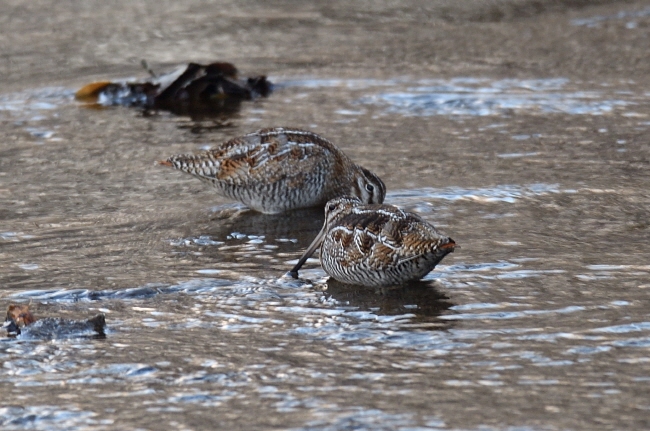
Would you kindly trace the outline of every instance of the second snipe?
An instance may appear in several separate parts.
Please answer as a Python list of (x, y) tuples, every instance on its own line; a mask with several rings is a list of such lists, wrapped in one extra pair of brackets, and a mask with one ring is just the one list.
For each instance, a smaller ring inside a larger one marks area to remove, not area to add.
[(454, 251), (456, 244), (452, 239), (442, 234), (416, 214), (407, 212), (391, 205), (365, 205), (356, 197), (343, 197), (328, 202), (325, 209), (325, 221), (321, 231), (289, 274), (297, 279), (298, 271), (308, 258), (320, 247), (320, 260), (324, 270), (335, 279), (344, 283), (369, 286), (380, 286), (397, 285), (422, 278), (431, 271), (448, 254)]

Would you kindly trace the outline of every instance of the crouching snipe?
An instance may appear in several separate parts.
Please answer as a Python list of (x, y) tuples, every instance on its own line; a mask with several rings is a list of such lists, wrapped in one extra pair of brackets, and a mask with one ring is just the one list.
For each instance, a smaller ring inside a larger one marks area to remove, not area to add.
[(333, 278), (344, 283), (371, 286), (397, 285), (424, 277), (449, 253), (454, 251), (455, 243), (452, 239), (441, 234), (430, 224), (414, 213), (409, 213), (391, 205), (365, 205), (356, 197), (344, 197), (330, 200), (325, 206), (325, 221), (323, 227), (315, 239), (289, 274), (296, 278), (301, 267), (320, 245), (320, 261), (325, 271)]

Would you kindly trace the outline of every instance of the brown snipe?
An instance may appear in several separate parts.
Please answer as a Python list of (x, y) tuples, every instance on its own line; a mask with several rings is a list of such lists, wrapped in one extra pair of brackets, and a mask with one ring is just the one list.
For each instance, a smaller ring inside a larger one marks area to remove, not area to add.
[(385, 205), (363, 204), (357, 197), (342, 197), (327, 202), (325, 209), (325, 221), (321, 231), (289, 274), (295, 278), (302, 265), (320, 245), (320, 260), (324, 270), (333, 278), (344, 283), (372, 286), (397, 285), (424, 277), (449, 253), (454, 251), (455, 243), (452, 239), (441, 234), (430, 224), (414, 213), (405, 212), (395, 206)]
[(356, 164), (331, 142), (313, 132), (284, 128), (269, 128), (233, 139), (207, 151), (195, 154), (177, 155), (159, 163), (193, 175), (215, 186), (219, 194), (244, 203), (252, 209), (265, 213), (279, 213), (293, 209), (322, 206), (331, 199), (347, 195), (357, 197), (364, 203), (382, 204), (385, 196), (385, 186), (381, 179), (368, 170)]

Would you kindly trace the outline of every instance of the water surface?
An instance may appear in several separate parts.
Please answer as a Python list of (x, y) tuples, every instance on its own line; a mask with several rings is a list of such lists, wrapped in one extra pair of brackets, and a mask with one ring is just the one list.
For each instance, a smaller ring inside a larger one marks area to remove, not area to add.
[[(601, 41), (598, 31), (616, 32), (622, 44), (649, 26), (644, 8), (609, 6), (545, 13), (534, 19), (507, 19), (517, 6), (503, 2), (503, 21), (488, 13), (478, 22), (460, 6), (446, 15), (435, 8), (427, 12), (384, 5), (371, 15), (350, 5), (331, 10), (289, 5), (242, 7), (227, 3), (228, 24), (213, 6), (168, 4), (169, 25), (160, 27), (161, 11), (144, 1), (109, 15), (82, 8), (74, 13), (59, 5), (49, 22), (40, 11), (10, 6), (14, 28), (32, 32), (32, 50), (6, 64), (10, 86), (0, 92), (0, 304), (30, 303), (38, 316), (84, 319), (103, 312), (107, 319), (106, 338), (0, 339), (1, 426), (5, 429), (68, 429), (513, 430), (643, 429), (650, 426), (650, 364), (648, 168), (650, 127), (647, 79), (606, 47), (601, 54), (625, 70), (609, 72), (591, 55), (592, 67), (557, 60), (558, 69), (534, 69), (546, 51), (532, 51), (509, 67), (461, 62), (473, 33), (527, 37), (521, 26), (540, 33), (551, 47), (558, 36)], [(298, 281), (284, 276), (322, 226), (321, 210), (304, 210), (268, 217), (216, 196), (203, 182), (153, 163), (172, 154), (196, 151), (262, 127), (285, 125), (310, 129), (334, 141), (357, 162), (379, 174), (388, 186), (387, 202), (420, 214), (461, 245), (421, 282), (385, 289), (346, 286), (328, 279), (315, 258), (310, 260)], [(246, 103), (228, 119), (195, 119), (123, 108), (89, 109), (71, 99), (77, 87), (91, 79), (122, 79), (140, 73), (129, 53), (144, 42), (160, 63), (186, 63), (188, 50), (207, 62), (220, 52), (248, 74), (267, 73), (278, 88), (269, 98)], [(46, 40), (33, 31), (39, 25), (68, 29)], [(65, 42), (76, 35), (94, 40), (72, 52)], [(115, 58), (95, 66), (92, 47)], [(68, 64), (58, 64), (49, 43), (68, 54)], [(27, 37), (17, 31), (10, 36), (17, 46), (28, 46)], [(427, 52), (429, 33), (439, 39), (439, 51)], [(29, 60), (35, 64), (19, 78), (15, 68)], [(455, 33), (458, 48), (445, 55)], [(624, 27), (629, 18), (640, 24), (632, 30)], [(594, 26), (576, 20), (600, 17)], [(95, 35), (79, 17), (96, 24)], [(57, 77), (44, 74), (43, 65), (51, 67)], [(213, 26), (233, 26), (214, 35)], [(439, 19), (432, 30), (425, 16)], [(438, 71), (433, 64), (447, 64), (450, 70)], [(323, 46), (306, 37), (315, 32)], [(390, 37), (403, 42), (399, 51)]]

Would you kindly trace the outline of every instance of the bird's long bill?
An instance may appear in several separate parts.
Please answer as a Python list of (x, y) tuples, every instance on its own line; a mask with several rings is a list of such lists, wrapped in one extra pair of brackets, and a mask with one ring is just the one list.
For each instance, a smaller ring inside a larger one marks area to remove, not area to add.
[(325, 223), (321, 230), (302, 256), (297, 263), (288, 274), (294, 278), (298, 278), (298, 271), (307, 260), (307, 259), (311, 257), (315, 251), (321, 244), (323, 240), (326, 230), (326, 226)]

